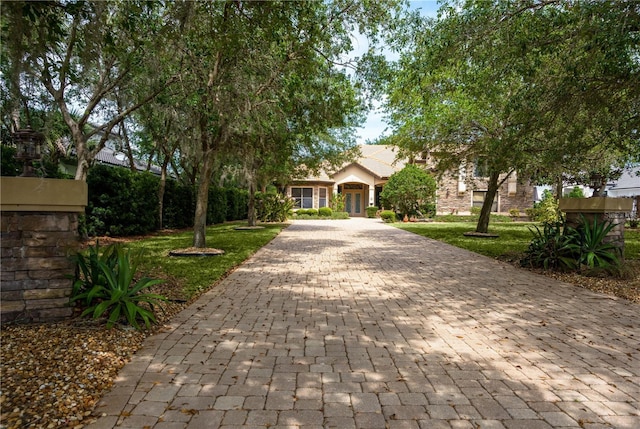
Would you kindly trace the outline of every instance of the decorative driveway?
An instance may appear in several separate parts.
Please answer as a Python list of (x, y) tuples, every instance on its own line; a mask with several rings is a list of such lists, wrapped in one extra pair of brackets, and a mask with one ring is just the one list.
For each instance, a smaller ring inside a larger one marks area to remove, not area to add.
[(177, 316), (166, 331), (147, 339), (144, 346), (122, 370), (114, 387), (97, 406), (95, 413), (103, 416), (89, 428), (373, 428), (527, 428), (640, 428), (640, 305), (588, 291), (392, 227), (372, 218), (340, 221), (296, 221), (207, 294)]

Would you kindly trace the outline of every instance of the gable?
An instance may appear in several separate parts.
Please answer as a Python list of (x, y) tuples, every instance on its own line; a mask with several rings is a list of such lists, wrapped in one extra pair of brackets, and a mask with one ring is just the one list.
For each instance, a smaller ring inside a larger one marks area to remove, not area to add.
[(402, 169), (407, 164), (406, 160), (396, 160), (397, 150), (394, 146), (386, 145), (360, 145), (361, 156), (357, 160), (347, 165), (330, 176), (335, 177), (348, 168), (355, 165), (377, 179), (386, 179), (394, 173)]

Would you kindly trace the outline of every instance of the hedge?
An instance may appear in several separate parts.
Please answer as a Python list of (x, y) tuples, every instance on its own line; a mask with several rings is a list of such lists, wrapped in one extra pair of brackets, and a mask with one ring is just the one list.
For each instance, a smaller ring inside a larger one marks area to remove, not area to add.
[[(87, 179), (89, 198), (85, 220), (86, 233), (91, 236), (104, 235), (119, 236), (145, 234), (158, 229), (159, 223), (157, 196), (160, 178), (147, 172), (133, 172), (127, 169), (102, 165), (96, 165), (89, 170)], [(187, 228), (193, 226), (196, 200), (195, 187), (167, 179), (163, 202), (163, 228)], [(248, 195), (246, 191), (233, 188), (220, 188), (212, 187), (209, 191), (207, 218), (208, 224), (247, 218), (247, 209)]]

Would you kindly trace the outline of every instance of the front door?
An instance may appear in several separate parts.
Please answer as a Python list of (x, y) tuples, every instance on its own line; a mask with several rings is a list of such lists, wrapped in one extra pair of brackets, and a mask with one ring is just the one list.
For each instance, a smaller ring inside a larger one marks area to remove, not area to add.
[(344, 190), (345, 198), (345, 209), (351, 217), (358, 217), (363, 215), (362, 204), (363, 199), (363, 195), (362, 191)]

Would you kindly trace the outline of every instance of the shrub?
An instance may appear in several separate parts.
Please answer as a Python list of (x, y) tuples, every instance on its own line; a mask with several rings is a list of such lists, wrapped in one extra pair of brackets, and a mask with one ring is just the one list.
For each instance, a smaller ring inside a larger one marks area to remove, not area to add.
[(195, 188), (191, 185), (187, 185), (174, 180), (167, 180), (163, 200), (163, 227), (168, 228), (184, 228), (193, 226), (195, 211), (195, 205), (196, 201), (195, 194)]
[(585, 196), (582, 188), (575, 186), (570, 192), (568, 195), (568, 198), (585, 198)]
[(510, 216), (514, 221), (518, 219), (520, 215), (520, 210), (517, 208), (513, 208), (509, 210), (509, 214)]
[(433, 202), (423, 204), (420, 208), (419, 206), (419, 213), (417, 213), (423, 217), (431, 218), (435, 217), (436, 213), (436, 204)]
[(262, 222), (284, 222), (290, 215), (295, 202), (292, 199), (280, 194), (263, 193), (257, 192), (255, 196), (256, 202), (256, 218)]
[(521, 264), (525, 266), (548, 269), (573, 269), (577, 267), (576, 260), (578, 259), (579, 249), (574, 230), (564, 226), (563, 222), (545, 222), (541, 231), (537, 225), (533, 228), (529, 227), (534, 237), (530, 243)]
[(550, 190), (544, 190), (542, 200), (534, 205), (533, 209), (527, 209), (527, 214), (532, 220), (544, 223), (552, 223), (560, 221), (560, 213), (557, 201)]
[(530, 228), (534, 236), (525, 254), (525, 258), (521, 261), (523, 265), (548, 269), (580, 269), (583, 265), (592, 268), (616, 269), (619, 265), (619, 250), (614, 244), (603, 241), (606, 236), (615, 225), (609, 221), (600, 222), (596, 217), (591, 223), (581, 216), (579, 226), (575, 228), (568, 227), (562, 222), (545, 222), (541, 231), (536, 225), (535, 230)]
[(299, 209), (295, 211), (295, 214), (299, 216), (303, 216), (308, 214), (308, 213), (307, 209)]
[(407, 164), (403, 169), (391, 175), (389, 179), (380, 195), (383, 206), (392, 208), (402, 214), (411, 216), (417, 214), (420, 208), (435, 201), (436, 185), (435, 179), (426, 171), (413, 164)]
[(333, 210), (329, 207), (322, 207), (318, 209), (318, 213), (320, 217), (331, 217), (333, 213)]
[(346, 196), (343, 194), (332, 194), (330, 201), (330, 205), (333, 211), (336, 212), (343, 212), (345, 208), (345, 202)]
[(333, 218), (331, 219), (349, 219), (350, 217), (348, 212), (341, 211), (339, 212), (333, 212), (331, 217)]
[(15, 159), (16, 149), (12, 147), (1, 143), (0, 148), (1, 152), (0, 157), (0, 174), (3, 176), (19, 176), (22, 172), (22, 163)]
[(392, 223), (396, 221), (396, 215), (394, 211), (389, 210), (385, 210), (380, 213), (381, 218), (384, 222), (388, 223)]
[(137, 329), (141, 329), (138, 320), (142, 320), (147, 328), (156, 321), (154, 310), (158, 302), (167, 300), (163, 296), (149, 293), (142, 293), (146, 289), (164, 281), (143, 277), (134, 283), (139, 255), (132, 255), (130, 251), (126, 250), (120, 245), (112, 245), (108, 247), (101, 253), (98, 245), (88, 248), (87, 254), (77, 253), (72, 256), (78, 267), (70, 299), (71, 303), (78, 303), (86, 307), (80, 317), (90, 315), (95, 319), (107, 316), (107, 327), (110, 328), (123, 318)]
[(366, 214), (368, 218), (375, 218), (378, 210), (378, 207), (376, 206), (368, 206), (366, 209)]
[(111, 235), (115, 236), (145, 234), (158, 228), (158, 211), (157, 194), (159, 182), (158, 178), (147, 172), (131, 172), (130, 170), (102, 165), (96, 165), (90, 169), (87, 178), (89, 193), (88, 205), (86, 210), (87, 228), (88, 235)]
[(248, 193), (247, 191), (234, 188), (225, 188), (227, 208), (226, 211), (226, 220), (229, 221), (247, 219), (248, 215)]
[(578, 262), (579, 265), (585, 265), (590, 268), (610, 268), (619, 265), (619, 255), (620, 249), (612, 243), (604, 241), (606, 236), (615, 226), (610, 220), (599, 221), (597, 217), (594, 217), (593, 222), (590, 222), (581, 214), (580, 223), (577, 229), (579, 246), (580, 246), (580, 256)]
[(224, 188), (210, 187), (208, 196), (207, 215), (206, 223), (210, 225), (222, 223), (226, 220), (227, 210), (227, 196)]
[(307, 215), (312, 216), (318, 216), (318, 210), (316, 209), (310, 208), (312, 209), (307, 209)]
[(481, 213), (482, 208), (480, 207), (474, 206), (470, 208), (470, 211), (471, 215), (475, 216), (479, 216)]

